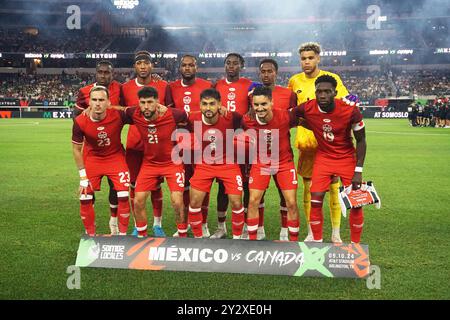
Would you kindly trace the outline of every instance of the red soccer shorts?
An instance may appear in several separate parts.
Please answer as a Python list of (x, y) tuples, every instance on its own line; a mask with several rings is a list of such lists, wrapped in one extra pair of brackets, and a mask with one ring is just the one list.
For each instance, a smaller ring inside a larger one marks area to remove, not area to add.
[(190, 182), (192, 188), (205, 192), (210, 192), (211, 186), (215, 178), (216, 179), (221, 180), (224, 185), (226, 194), (238, 195), (242, 195), (243, 183), (240, 169), (238, 165), (234, 164), (212, 165), (200, 164), (195, 166), (195, 170)]
[(125, 158), (121, 153), (120, 155), (103, 159), (88, 157), (85, 160), (85, 167), (88, 179), (89, 179), (91, 184), (94, 191), (99, 191), (101, 186), (101, 180), (103, 176), (106, 176), (113, 182), (115, 191), (128, 191), (130, 184), (130, 177)]
[(139, 173), (142, 164), (143, 158), (143, 152), (132, 149), (127, 149), (126, 152), (126, 162), (128, 166), (130, 174), (130, 180), (132, 183), (136, 182), (137, 177)]
[(352, 157), (336, 160), (323, 157), (318, 152), (314, 162), (312, 175), (311, 186), (310, 188), (311, 192), (324, 192), (328, 191), (332, 180), (332, 176), (338, 176), (341, 180), (343, 185), (346, 186), (350, 185), (353, 177), (356, 163), (356, 158)]
[(265, 165), (253, 164), (251, 168), (249, 182), (249, 189), (264, 190), (268, 188), (270, 181), (271, 176), (273, 176), (278, 185), (281, 190), (293, 190), (298, 188), (297, 174), (295, 168), (294, 161), (279, 164), (278, 168), (272, 167)]
[(162, 179), (165, 177), (170, 190), (171, 191), (184, 191), (185, 182), (185, 178), (183, 165), (165, 165), (151, 164), (144, 162), (143, 163), (137, 179), (135, 187), (135, 192), (153, 191), (158, 189)]

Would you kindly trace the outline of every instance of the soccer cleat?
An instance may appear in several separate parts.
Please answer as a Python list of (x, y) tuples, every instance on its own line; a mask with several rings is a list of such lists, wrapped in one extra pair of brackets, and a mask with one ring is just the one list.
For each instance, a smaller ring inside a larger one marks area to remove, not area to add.
[(280, 236), (279, 240), (282, 241), (289, 241), (288, 232), (288, 228), (281, 228), (280, 235)]
[(135, 237), (138, 237), (138, 231), (136, 227), (134, 227), (132, 232), (131, 235)]
[(118, 218), (116, 217), (110, 217), (109, 224), (110, 229), (111, 233), (111, 235), (118, 235), (119, 233), (118, 222)]
[(156, 225), (154, 226), (153, 227), (153, 232), (155, 237), (166, 237), (166, 235), (161, 226)]
[(211, 239), (222, 239), (227, 237), (227, 233), (226, 229), (222, 228), (218, 228), (213, 235), (210, 236)]
[(304, 240), (304, 242), (313, 242), (314, 240), (313, 234), (312, 231), (311, 227), (308, 223), (308, 234), (307, 236)]
[(264, 240), (265, 238), (265, 232), (264, 227), (258, 227), (257, 234), (257, 240)]
[(209, 231), (208, 226), (207, 224), (202, 224), (202, 228), (203, 238), (209, 238), (211, 236)]
[(332, 243), (342, 243), (342, 241), (340, 235), (340, 229), (338, 228), (333, 228), (332, 233), (331, 239)]

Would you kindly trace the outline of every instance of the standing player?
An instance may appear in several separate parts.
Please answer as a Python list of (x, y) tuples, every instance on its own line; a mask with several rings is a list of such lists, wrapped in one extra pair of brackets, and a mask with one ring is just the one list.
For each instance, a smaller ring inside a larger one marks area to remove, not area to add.
[[(250, 103), (248, 95), (248, 91), (253, 81), (244, 77), (240, 77), (240, 73), (244, 66), (245, 62), (243, 57), (237, 53), (229, 53), (226, 57), (224, 62), (225, 68), (225, 78), (216, 82), (215, 87), (220, 94), (221, 98), (221, 103), (231, 112), (236, 112), (242, 116), (248, 112)], [(226, 217), (228, 205), (228, 197), (225, 191), (225, 187), (223, 183), (219, 181), (217, 200), (218, 228), (211, 238), (225, 238), (227, 234), (226, 225)], [(243, 180), (244, 200), (244, 210), (247, 211), (249, 190), (248, 189), (248, 165), (240, 165)]]
[[(186, 112), (200, 111), (200, 95), (203, 90), (212, 87), (212, 83), (206, 80), (196, 77), (197, 69), (197, 62), (195, 57), (191, 55), (184, 55), (181, 59), (179, 69), (182, 78), (169, 84), (168, 99), (167, 105)], [(193, 166), (190, 164), (185, 164), (185, 174), (186, 182), (184, 196), (184, 200), (185, 208), (187, 209), (189, 202), (189, 181), (193, 174)], [(209, 200), (209, 195), (208, 193), (202, 206), (203, 225), (203, 234), (206, 238), (210, 236), (207, 223), (207, 219)], [(173, 236), (177, 236), (176, 232)]]
[[(362, 174), (366, 150), (365, 129), (362, 115), (357, 106), (350, 106), (335, 97), (338, 84), (335, 78), (329, 75), (323, 75), (316, 79), (316, 98), (301, 105), (296, 109), (297, 116), (305, 118), (318, 142), (318, 146), (313, 168), (311, 190), (311, 207), (310, 224), (315, 242), (322, 242), (322, 234), (323, 218), (322, 207), (325, 194), (332, 182), (332, 176), (339, 176), (344, 186), (352, 185), (353, 190), (359, 189), (362, 182)], [(364, 222), (363, 210), (361, 207), (351, 209), (349, 218), (352, 243), (359, 243)], [(356, 156), (351, 134), (351, 130), (356, 140)]]
[[(270, 88), (272, 91), (273, 109), (289, 110), (297, 106), (297, 97), (290, 89), (276, 85), (276, 81), (278, 73), (278, 63), (273, 59), (262, 59), (259, 64), (259, 76), (260, 80), (264, 86)], [(288, 241), (287, 209), (283, 195), (278, 185), (277, 186), (280, 198), (280, 209), (281, 223), (280, 240), (284, 241)], [(263, 197), (259, 212), (259, 224), (258, 233), (263, 235), (264, 231), (263, 223), (264, 219), (264, 197)]]
[[(165, 80), (154, 81), (152, 77), (153, 63), (152, 65), (150, 53), (146, 51), (140, 51), (135, 54), (134, 70), (136, 74), (136, 78), (130, 80), (122, 85), (121, 98), (121, 105), (128, 106), (139, 106), (138, 91), (145, 87), (153, 87), (157, 90), (160, 101), (164, 104), (166, 103), (166, 92), (168, 89), (168, 84)], [(144, 142), (141, 138), (136, 126), (131, 125), (128, 132), (126, 148), (126, 159), (130, 171), (131, 189), (130, 197), (133, 205), (135, 190), (135, 183), (142, 163), (144, 148)], [(162, 227), (162, 189), (159, 187), (151, 192), (151, 198), (153, 209), (153, 231), (155, 236), (160, 237), (166, 237)]]
[(125, 122), (119, 111), (108, 109), (110, 105), (108, 90), (101, 85), (91, 88), (89, 104), (91, 110), (89, 116), (79, 116), (74, 120), (72, 138), (74, 159), (80, 174), (80, 215), (88, 235), (94, 236), (96, 231), (93, 201), (94, 192), (100, 190), (102, 176), (106, 176), (113, 182), (118, 198), (118, 226), (120, 235), (126, 235), (130, 215), (129, 196), (129, 175), (121, 142), (121, 131)]
[[(96, 82), (80, 89), (78, 95), (74, 110), (74, 118), (81, 114), (86, 109), (89, 107), (89, 102), (90, 92), (93, 87), (99, 85), (108, 88), (109, 95), (109, 99), (112, 105), (118, 105), (120, 101), (120, 96), (121, 84), (113, 79), (114, 70), (111, 61), (103, 60), (97, 63), (96, 68), (96, 75), (95, 73)], [(114, 183), (108, 178), (109, 189), (110, 219), (109, 224), (112, 235), (117, 235), (119, 231), (118, 228), (117, 214), (118, 206), (117, 193), (114, 189)]]
[(290, 241), (298, 241), (299, 225), (299, 214), (297, 204), (296, 194), (298, 181), (294, 163), (292, 150), (290, 144), (290, 128), (299, 125), (294, 110), (290, 111), (273, 109), (272, 92), (270, 88), (262, 86), (254, 88), (252, 96), (252, 102), (253, 114), (247, 114), (243, 119), (243, 126), (245, 130), (251, 129), (255, 130), (256, 139), (258, 148), (256, 163), (252, 164), (249, 181), (250, 197), (248, 210), (247, 227), (250, 240), (256, 240), (259, 221), (259, 215), (258, 208), (261, 200), (269, 184), (271, 176), (273, 176), (282, 192), (285, 200), (288, 211), (287, 219)]
[[(315, 98), (315, 81), (318, 77), (326, 74), (334, 77), (337, 81), (337, 98), (342, 98), (347, 96), (348, 92), (338, 75), (319, 69), (321, 47), (318, 43), (309, 42), (301, 45), (299, 51), (301, 65), (303, 72), (295, 75), (290, 78), (288, 86), (293, 92), (297, 94), (297, 103), (301, 104), (307, 101)], [(304, 197), (303, 202), (307, 222), (309, 222), (311, 193), (310, 192), (311, 178), (314, 159), (317, 147), (317, 142), (312, 132), (301, 126), (297, 128), (296, 146), (299, 150), (298, 172), (303, 178), (303, 193)], [(330, 211), (332, 226), (332, 242), (337, 243), (342, 242), (340, 238), (340, 229), (341, 211), (338, 199), (339, 187), (339, 183), (336, 177), (330, 185), (330, 193), (329, 197), (330, 205)], [(312, 231), (308, 226), (308, 235), (305, 241), (312, 241)]]
[(172, 163), (172, 150), (175, 145), (171, 138), (173, 133), (176, 129), (178, 123), (187, 122), (187, 115), (184, 111), (171, 108), (159, 107), (158, 92), (154, 87), (144, 87), (138, 92), (139, 102), (139, 107), (126, 108), (126, 121), (135, 125), (144, 143), (144, 158), (136, 181), (135, 190), (135, 214), (136, 226), (139, 238), (147, 235), (147, 224), (146, 201), (151, 191), (158, 190), (162, 178), (166, 178), (167, 183), (171, 192), (171, 201), (175, 212), (178, 231), (178, 237), (187, 237), (187, 225), (183, 205), (183, 193), (185, 181), (183, 165)]
[(219, 111), (221, 107), (221, 98), (220, 93), (213, 88), (204, 90), (201, 94), (201, 100), (200, 105), (201, 113), (197, 113), (189, 115), (189, 120), (196, 136), (197, 141), (202, 141), (202, 146), (201, 150), (202, 158), (200, 162), (195, 164), (195, 170), (191, 180), (189, 214), (189, 222), (195, 237), (199, 238), (203, 236), (202, 227), (202, 223), (201, 206), (206, 195), (210, 190), (212, 184), (215, 179), (221, 180), (225, 188), (225, 193), (228, 195), (232, 210), (232, 230), (234, 239), (240, 239), (244, 223), (244, 208), (242, 204), (242, 195), (243, 185), (241, 171), (238, 164), (235, 163), (233, 159), (228, 158), (227, 148), (234, 148), (234, 145), (228, 146), (227, 133), (232, 132), (240, 125), (242, 117), (239, 113), (233, 111), (224, 116), (220, 115)]

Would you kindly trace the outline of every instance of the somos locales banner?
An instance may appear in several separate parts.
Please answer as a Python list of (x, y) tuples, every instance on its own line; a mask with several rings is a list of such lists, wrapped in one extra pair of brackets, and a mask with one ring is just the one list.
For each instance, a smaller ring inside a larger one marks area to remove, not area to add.
[(341, 244), (265, 241), (252, 241), (225, 239), (165, 238), (137, 238), (129, 236), (102, 236), (90, 237), (83, 235), (80, 241), (76, 263), (80, 267), (120, 268), (127, 269), (185, 271), (280, 275), (295, 276), (328, 277), (364, 278), (368, 276), (370, 266), (368, 246), (359, 244)]

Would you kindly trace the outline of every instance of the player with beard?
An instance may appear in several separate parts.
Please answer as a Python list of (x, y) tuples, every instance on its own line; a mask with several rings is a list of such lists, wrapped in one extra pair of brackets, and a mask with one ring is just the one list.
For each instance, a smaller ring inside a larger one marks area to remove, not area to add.
[[(94, 86), (102, 86), (107, 88), (109, 93), (109, 99), (112, 105), (118, 105), (120, 101), (120, 96), (121, 84), (113, 79), (114, 68), (112, 62), (105, 60), (97, 62), (95, 76), (96, 82), (81, 88), (78, 93), (77, 100), (74, 109), (74, 119), (83, 112), (83, 111), (89, 107), (90, 92)], [(108, 177), (109, 191), (110, 219), (109, 223), (111, 234), (115, 235), (119, 234), (117, 213), (118, 209), (118, 204), (117, 193), (112, 182)], [(93, 200), (95, 200), (95, 196)]]
[[(252, 82), (251, 80), (240, 76), (241, 71), (244, 67), (245, 62), (243, 57), (237, 53), (229, 53), (224, 60), (225, 72), (225, 78), (217, 81), (214, 86), (220, 94), (222, 105), (226, 107), (229, 112), (236, 112), (242, 116), (248, 112), (250, 100), (249, 102), (248, 92)], [(227, 234), (226, 223), (226, 218), (229, 198), (226, 194), (224, 184), (219, 179), (219, 185), (217, 197), (218, 228), (211, 238), (225, 238)], [(244, 198), (244, 210), (247, 211), (249, 190), (248, 192), (248, 181), (249, 165), (240, 165), (243, 182)]]
[[(180, 59), (179, 71), (181, 75), (181, 79), (170, 83), (169, 86), (167, 107), (168, 106), (187, 112), (200, 111), (200, 95), (203, 90), (212, 87), (212, 82), (196, 77), (196, 75), (198, 70), (196, 58), (191, 55), (185, 55)], [(193, 164), (185, 164), (185, 176), (186, 180), (184, 198), (185, 209), (187, 209), (189, 205), (189, 181), (193, 174)], [(209, 194), (206, 195), (202, 207), (202, 213), (203, 219), (202, 223), (203, 231), (203, 236), (208, 237), (210, 236), (207, 220), (209, 201)], [(174, 237), (179, 236), (175, 232)]]
[[(275, 84), (276, 83), (278, 72), (278, 63), (273, 59), (262, 59), (259, 64), (259, 78), (263, 85), (271, 89), (272, 93), (273, 109), (289, 110), (297, 106), (297, 98), (294, 92), (287, 88)], [(280, 212), (281, 222), (280, 241), (288, 241), (287, 206), (281, 190), (278, 184), (276, 184), (280, 198)], [(259, 215), (259, 220), (258, 235), (264, 234), (264, 195), (260, 204)]]
[[(337, 98), (343, 98), (348, 96), (348, 92), (338, 75), (319, 69), (321, 47), (318, 43), (310, 42), (301, 45), (299, 49), (300, 61), (303, 72), (295, 75), (290, 78), (288, 86), (297, 96), (297, 103), (301, 104), (307, 101), (315, 98), (315, 81), (319, 76), (326, 75), (331, 75), (337, 80)], [(317, 142), (312, 131), (301, 126), (297, 127), (296, 146), (299, 150), (298, 173), (303, 177), (303, 202), (307, 223), (309, 227), (310, 202), (311, 196), (310, 190), (314, 159), (317, 148)], [(329, 196), (330, 206), (330, 213), (332, 225), (332, 235), (331, 239), (333, 243), (338, 243), (342, 242), (340, 238), (340, 231), (341, 211), (338, 198), (339, 190), (339, 182), (336, 176), (330, 186), (330, 192)], [(305, 241), (311, 241), (313, 237), (310, 227)]]
[[(121, 96), (121, 105), (126, 106), (139, 106), (138, 91), (145, 87), (154, 87), (158, 92), (159, 100), (163, 104), (167, 103), (167, 97), (168, 85), (166, 81), (162, 80), (155, 81), (152, 76), (153, 66), (151, 59), (150, 53), (146, 51), (140, 51), (135, 54), (134, 70), (137, 77), (130, 80), (122, 85)], [(130, 197), (132, 204), (134, 203), (135, 183), (143, 160), (144, 152), (144, 142), (141, 138), (136, 126), (130, 125), (127, 138), (126, 151), (126, 158), (130, 173), (131, 187)], [(161, 188), (157, 188), (151, 192), (151, 198), (153, 210), (153, 232), (156, 237), (166, 237), (162, 227), (162, 201), (163, 197)]]

